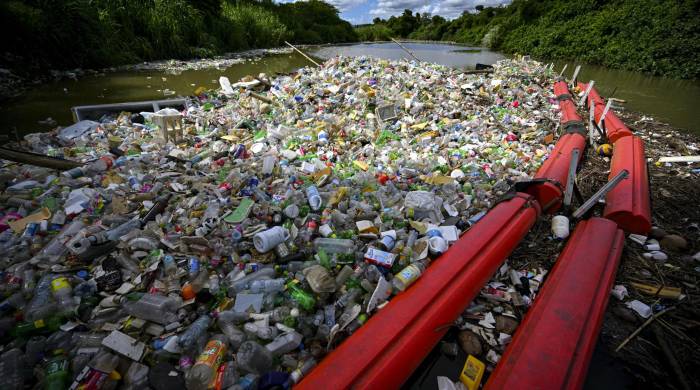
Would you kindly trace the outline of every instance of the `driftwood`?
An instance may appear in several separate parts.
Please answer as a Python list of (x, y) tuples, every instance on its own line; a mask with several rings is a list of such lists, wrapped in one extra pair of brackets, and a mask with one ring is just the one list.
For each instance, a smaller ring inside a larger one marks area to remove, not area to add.
[(25, 164), (49, 168), (63, 171), (72, 169), (83, 165), (81, 163), (69, 160), (47, 156), (31, 152), (21, 151), (0, 147), (0, 158), (7, 160)]

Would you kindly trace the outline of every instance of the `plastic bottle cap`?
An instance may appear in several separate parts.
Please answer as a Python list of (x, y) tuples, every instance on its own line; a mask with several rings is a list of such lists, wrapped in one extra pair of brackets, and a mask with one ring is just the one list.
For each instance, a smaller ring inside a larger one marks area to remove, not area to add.
[(181, 293), (182, 297), (186, 300), (189, 300), (195, 298), (196, 294), (190, 284), (188, 284), (182, 287)]

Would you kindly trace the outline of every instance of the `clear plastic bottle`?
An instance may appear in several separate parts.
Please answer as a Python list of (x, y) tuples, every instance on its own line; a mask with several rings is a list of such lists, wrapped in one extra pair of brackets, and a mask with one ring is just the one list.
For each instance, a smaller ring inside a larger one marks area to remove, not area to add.
[(33, 299), (31, 300), (26, 308), (25, 313), (27, 320), (34, 321), (47, 317), (55, 309), (51, 307), (51, 283), (54, 277), (50, 273), (42, 277), (37, 284)]
[(352, 253), (355, 248), (355, 244), (353, 240), (347, 239), (343, 239), (327, 238), (319, 237), (314, 240), (314, 248), (318, 251), (322, 249), (328, 254), (339, 253)]
[(286, 280), (283, 278), (277, 278), (279, 279), (274, 279), (256, 280), (251, 282), (249, 289), (252, 293), (270, 293), (282, 291), (284, 290)]
[(210, 326), (212, 319), (206, 314), (201, 316), (190, 325), (189, 328), (179, 335), (178, 339), (178, 343), (181, 348), (186, 351), (190, 350), (197, 345), (199, 341), (206, 333), (207, 328)]
[(221, 330), (228, 339), (229, 343), (233, 349), (238, 349), (242, 343), (246, 340), (246, 334), (235, 326), (236, 322), (240, 321), (240, 318), (244, 315), (246, 320), (249, 317), (247, 313), (240, 313), (232, 311), (225, 311), (218, 314), (217, 322)]
[(229, 295), (234, 295), (234, 294), (245, 290), (250, 287), (250, 283), (256, 280), (263, 279), (271, 278), (275, 276), (275, 270), (272, 268), (263, 268), (244, 277), (233, 282), (229, 288)]
[(167, 296), (152, 294), (144, 294), (137, 302), (125, 302), (124, 308), (128, 314), (149, 321), (155, 322), (162, 325), (177, 321), (177, 316), (175, 313), (182, 303), (180, 299), (171, 296)]
[(73, 292), (72, 287), (69, 280), (65, 277), (58, 277), (53, 279), (51, 283), (51, 287), (53, 295), (56, 300), (59, 307), (59, 310), (63, 312), (71, 310), (75, 306), (75, 302), (73, 298)]
[(295, 369), (290, 375), (290, 380), (295, 384), (297, 383), (316, 366), (317, 362), (313, 357), (303, 362), (297, 369)]
[(303, 337), (302, 335), (296, 332), (290, 332), (278, 336), (271, 342), (265, 345), (265, 348), (268, 349), (273, 356), (279, 356), (290, 352), (298, 348), (302, 341)]
[(242, 369), (248, 372), (258, 374), (266, 372), (270, 370), (272, 366), (272, 355), (269, 350), (254, 341), (245, 341), (240, 347), (236, 355), (236, 359)]
[(223, 335), (219, 334), (212, 337), (207, 344), (197, 359), (195, 364), (189, 370), (186, 375), (186, 386), (188, 390), (206, 390), (216, 376), (217, 370), (222, 361), (227, 349), (227, 338)]
[(0, 356), (0, 388), (5, 389), (20, 389), (24, 388), (25, 379), (23, 375), (24, 369), (23, 365), (24, 359), (23, 352), (19, 349), (15, 348), (7, 351)]
[(182, 287), (182, 295), (183, 299), (188, 300), (194, 298), (202, 289), (209, 279), (209, 275), (206, 269), (202, 269), (193, 280), (189, 283)]

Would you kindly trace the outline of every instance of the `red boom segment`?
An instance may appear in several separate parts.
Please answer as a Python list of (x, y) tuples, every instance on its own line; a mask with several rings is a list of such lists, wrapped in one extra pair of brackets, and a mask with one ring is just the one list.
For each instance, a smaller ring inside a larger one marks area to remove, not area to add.
[(530, 186), (526, 191), (535, 197), (541, 206), (543, 211), (549, 213), (554, 213), (560, 208), (563, 200), (563, 194), (566, 190), (567, 178), (574, 148), (579, 150), (579, 163), (583, 156), (586, 143), (586, 139), (581, 135), (577, 133), (572, 133), (561, 136), (554, 149), (537, 172), (534, 179), (546, 179), (547, 182)]
[[(614, 144), (618, 140), (624, 137), (633, 135), (632, 131), (611, 111), (606, 114), (605, 121), (605, 127), (606, 135), (610, 142)], [(593, 104), (595, 105), (594, 118), (596, 122), (599, 122), (605, 107), (605, 103), (596, 90), (592, 88), (588, 96), (587, 101), (589, 107)], [(578, 83), (579, 88), (584, 90), (587, 88), (588, 84)]]
[(614, 221), (623, 229), (628, 232), (640, 234), (647, 234), (651, 228), (651, 216), (648, 175), (643, 142), (639, 137), (632, 136), (619, 139), (614, 145), (609, 179), (618, 174), (625, 168), (630, 175), (609, 192), (606, 197), (606, 205), (603, 216)]
[(495, 206), (453, 246), (430, 266), (413, 287), (397, 296), (322, 361), (297, 387), (301, 389), (326, 389), (361, 388), (386, 389), (399, 388), (443, 336), (448, 328), (473, 299), (484, 285), (531, 228), (539, 214), (539, 207), (528, 194), (518, 193), (516, 197)]
[(614, 222), (599, 217), (580, 222), (546, 281), (542, 290), (527, 314), (486, 385), (486, 389), (580, 389), (583, 385), (601, 324), (624, 244), (624, 235)]

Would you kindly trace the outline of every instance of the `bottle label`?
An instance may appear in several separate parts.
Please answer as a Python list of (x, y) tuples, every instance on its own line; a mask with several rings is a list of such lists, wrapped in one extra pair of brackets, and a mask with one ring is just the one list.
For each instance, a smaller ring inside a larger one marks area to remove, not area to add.
[(396, 277), (406, 286), (412, 283), (419, 277), (419, 273), (415, 271), (417, 270), (415, 266), (410, 265), (402, 270)]
[(218, 367), (223, 359), (225, 353), (226, 345), (222, 341), (216, 340), (210, 340), (207, 344), (202, 352), (197, 359), (196, 364), (204, 364), (211, 367)]
[(55, 293), (56, 292), (65, 288), (70, 288), (70, 285), (66, 277), (60, 277), (55, 279), (51, 282), (52, 289)]

